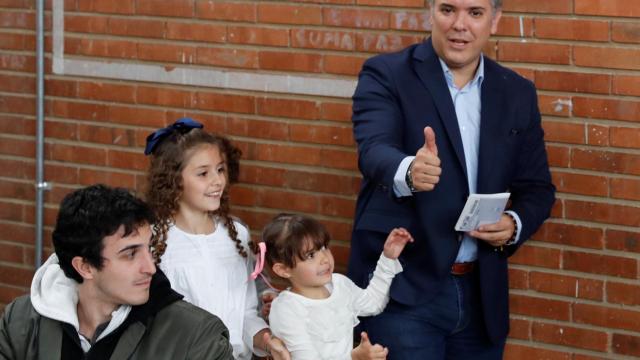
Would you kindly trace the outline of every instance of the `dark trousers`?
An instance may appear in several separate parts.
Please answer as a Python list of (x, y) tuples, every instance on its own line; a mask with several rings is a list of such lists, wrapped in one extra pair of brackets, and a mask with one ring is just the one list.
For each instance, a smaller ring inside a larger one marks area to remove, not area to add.
[(378, 343), (389, 348), (388, 360), (419, 360), (497, 360), (502, 359), (505, 343), (493, 344), (487, 337), (481, 309), (478, 276), (472, 272), (464, 275), (450, 275), (441, 290), (430, 303), (414, 306), (407, 306), (391, 300), (383, 313), (377, 316), (362, 319), (363, 329), (368, 333), (372, 343)]

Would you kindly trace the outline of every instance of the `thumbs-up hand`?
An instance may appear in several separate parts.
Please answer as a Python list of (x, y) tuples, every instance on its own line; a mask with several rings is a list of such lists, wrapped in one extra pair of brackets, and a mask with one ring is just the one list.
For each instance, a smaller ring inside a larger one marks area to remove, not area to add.
[(414, 160), (410, 166), (412, 186), (418, 191), (429, 191), (433, 190), (439, 181), (442, 170), (437, 147), (435, 133), (431, 127), (425, 127), (424, 130), (425, 143), (417, 152)]
[(388, 353), (388, 349), (378, 344), (372, 345), (370, 341), (366, 332), (362, 332), (360, 344), (352, 350), (352, 359), (363, 360), (382, 360), (386, 359)]

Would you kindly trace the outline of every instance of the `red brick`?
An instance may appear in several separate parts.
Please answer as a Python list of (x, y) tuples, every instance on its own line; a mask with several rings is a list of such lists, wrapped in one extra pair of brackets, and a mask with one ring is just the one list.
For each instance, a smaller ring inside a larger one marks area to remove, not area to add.
[(561, 245), (565, 245), (596, 249), (604, 249), (604, 234), (602, 229), (570, 224), (558, 223), (547, 221), (542, 226), (531, 238), (535, 240), (556, 243)]
[(109, 149), (106, 158), (107, 166), (121, 169), (134, 170), (138, 170), (143, 171), (148, 168), (148, 157), (145, 156), (142, 151), (135, 152), (127, 151), (120, 151), (112, 149)]
[(610, 127), (610, 145), (616, 147), (629, 148), (640, 149), (640, 129), (636, 128), (616, 127)]
[(102, 57), (115, 58), (132, 59), (137, 58), (137, 42), (122, 40), (90, 39), (78, 39), (67, 36), (65, 39), (65, 52), (71, 54), (86, 55)]
[(285, 169), (267, 167), (251, 164), (242, 164), (242, 169), (240, 173), (240, 182), (243, 183), (283, 187), (285, 180), (290, 178), (289, 176), (285, 176)]
[(611, 250), (615, 250), (627, 252), (631, 252), (640, 253), (640, 233), (615, 230), (608, 229), (606, 232), (606, 248)]
[(571, 117), (571, 98), (557, 95), (552, 95), (538, 94), (538, 101), (539, 109), (541, 114), (546, 115), (561, 117)]
[(156, 20), (131, 19), (115, 18), (109, 18), (108, 33), (115, 35), (143, 37), (156, 38), (163, 38), (165, 34), (165, 22)]
[(17, 8), (33, 8), (34, 4), (30, 4), (28, 7), (25, 0), (0, 0), (0, 6), (2, 7)]
[(285, 29), (264, 27), (248, 26), (227, 26), (228, 40), (231, 43), (259, 45), (276, 46), (283, 46), (285, 47), (289, 45), (289, 30)]
[(609, 189), (608, 178), (603, 176), (569, 173), (557, 171), (553, 173), (553, 182), (559, 192), (570, 193), (586, 195), (599, 196), (603, 197), (609, 195)]
[(255, 151), (250, 155), (252, 155), (251, 159), (262, 161), (268, 161), (297, 164), (306, 165), (318, 165), (320, 162), (321, 154), (319, 148), (271, 144), (255, 144)]
[[(23, 201), (35, 201), (35, 188), (31, 182), (14, 181), (10, 180), (4, 180), (3, 185), (0, 189), (0, 198), (6, 198), (15, 199)], [(2, 252), (0, 250), (0, 255)]]
[(511, 313), (554, 320), (568, 321), (570, 313), (570, 303), (563, 301), (541, 298), (523, 295), (511, 294), (510, 297), (510, 305)]
[(640, 8), (637, 7), (635, 3), (625, 0), (575, 0), (575, 14), (584, 15), (610, 16), (631, 17), (640, 17)]
[(294, 29), (291, 34), (291, 43), (292, 47), (335, 50), (346, 51), (354, 51), (356, 42), (354, 33), (341, 31), (329, 31), (310, 29)]
[(512, 343), (508, 343), (505, 348), (504, 359), (509, 360), (535, 359), (554, 360), (571, 360), (571, 354), (564, 352), (557, 351), (516, 344)]
[(610, 187), (611, 197), (614, 198), (632, 200), (640, 200), (640, 180), (619, 178), (614, 178), (610, 180)]
[(69, 80), (55, 79), (45, 79), (45, 95), (48, 95), (64, 97), (69, 97), (74, 98), (78, 96), (78, 82), (74, 80), (70, 81)]
[(2, 274), (0, 278), (0, 282), (4, 284), (16, 286), (28, 286), (31, 282), (34, 273), (32, 269), (26, 268), (7, 265), (0, 265), (0, 274)]
[(610, 90), (611, 75), (582, 73), (544, 70), (535, 70), (535, 83), (537, 88), (541, 90), (548, 90), (563, 91), (585, 93), (593, 93), (608, 94)]
[(577, 201), (565, 201), (566, 206), (565, 213), (567, 218), (578, 219), (594, 222), (599, 222), (619, 225), (634, 226), (640, 226), (640, 208), (631, 206), (586, 202)]
[(143, 104), (151, 104), (155, 105), (191, 108), (195, 103), (195, 96), (194, 92), (175, 89), (146, 86), (137, 86), (136, 96), (137, 102)]
[(339, 175), (327, 173), (323, 173), (318, 171), (306, 171), (288, 170), (283, 174), (284, 178), (281, 185), (288, 188), (340, 195), (352, 195), (356, 193), (359, 188), (359, 178), (354, 176)]
[(166, 35), (167, 39), (171, 39), (217, 43), (224, 43), (226, 40), (226, 35), (227, 31), (226, 26), (214, 24), (205, 24), (189, 22), (178, 22), (170, 21), (166, 23)]
[(234, 117), (229, 119), (228, 124), (228, 134), (233, 135), (255, 138), (270, 139), (281, 141), (289, 141), (289, 124), (282, 122), (278, 122), (254, 119), (247, 119)]
[(0, 133), (6, 134), (27, 135), (35, 135), (35, 121), (26, 117), (27, 116), (18, 115), (0, 114)]
[(622, 75), (617, 75), (613, 77), (612, 93), (622, 95), (627, 95), (640, 96), (640, 76)]
[(257, 203), (261, 207), (277, 209), (284, 209), (290, 211), (312, 213), (317, 213), (319, 206), (319, 201), (317, 196), (294, 192), (266, 189), (262, 189), (259, 191)]
[(2, 94), (0, 94), (0, 112), (12, 113), (31, 114), (35, 114), (35, 98), (31, 97), (17, 96)]
[(374, 33), (357, 33), (356, 38), (356, 47), (357, 51), (380, 53), (398, 51), (408, 46), (422, 41), (423, 36), (411, 35), (400, 35), (385, 33), (376, 34)]
[(8, 138), (0, 135), (0, 154), (19, 156), (34, 158), (35, 156), (35, 144), (33, 139), (28, 139)]
[(320, 119), (325, 120), (337, 121), (344, 122), (350, 122), (351, 118), (352, 110), (351, 103), (334, 103), (324, 102), (320, 104)]
[[(31, 245), (34, 243), (35, 235), (35, 227), (33, 224), (19, 223), (12, 223), (4, 222), (4, 220), (10, 220), (3, 218), (3, 220), (0, 224), (0, 240), (20, 243), (23, 244)], [(5, 210), (0, 209), (0, 213)]]
[(319, 212), (324, 215), (329, 216), (336, 216), (346, 218), (351, 218), (355, 212), (355, 203), (354, 199), (348, 198), (339, 198), (335, 196), (332, 195), (320, 197)]
[[(147, 108), (140, 106), (120, 106), (113, 103), (108, 109), (108, 115), (110, 123), (116, 123), (130, 125), (145, 126), (155, 128), (166, 126), (167, 120), (166, 112), (167, 111), (155, 108)], [(164, 94), (147, 91), (145, 100), (153, 103), (165, 101), (157, 98), (165, 96)], [(140, 101), (141, 92), (139, 88), (136, 92), (137, 100)], [(190, 102), (187, 106), (191, 106)]]
[(79, 82), (77, 86), (77, 97), (94, 100), (109, 101), (129, 103), (135, 103), (135, 98), (136, 88), (132, 86), (93, 81), (91, 82)]
[(334, 242), (330, 242), (330, 248), (334, 257), (336, 265), (336, 270), (334, 271), (339, 271), (344, 274), (346, 271), (347, 266), (350, 252), (350, 248), (346, 246), (341, 245)]
[(258, 52), (254, 50), (250, 50), (227, 48), (220, 48), (198, 47), (197, 50), (197, 59), (196, 61), (198, 64), (238, 68), (258, 68)]
[(587, 125), (588, 128), (587, 133), (587, 144), (591, 145), (600, 146), (609, 146), (609, 127), (600, 125)]
[[(424, 10), (417, 11), (393, 11), (390, 15), (390, 23), (389, 25), (390, 29), (416, 31), (431, 31), (431, 26), (429, 20), (429, 12)], [(501, 26), (504, 21), (501, 21)]]
[(379, 10), (371, 10), (347, 8), (324, 8), (322, 13), (323, 15), (323, 25), (354, 28), (363, 29), (361, 28), (372, 29), (389, 29), (389, 14), (387, 11)]
[(354, 76), (358, 74), (362, 68), (362, 65), (366, 59), (365, 57), (353, 56), (331, 55), (324, 55), (323, 59), (324, 61), (324, 68), (325, 72), (330, 73), (344, 75), (350, 75)]
[(322, 148), (321, 159), (320, 165), (331, 168), (357, 171), (357, 155), (355, 151), (351, 150), (342, 150), (326, 148)]
[(635, 259), (621, 257), (581, 252), (564, 250), (563, 255), (563, 269), (588, 273), (635, 279), (637, 276), (638, 265)]
[(510, 0), (503, 3), (503, 11), (508, 12), (544, 13), (559, 14), (572, 14), (572, 0), (541, 0), (537, 1), (519, 0)]
[(35, 18), (34, 14), (23, 12), (11, 11), (3, 11), (3, 13), (0, 13), (0, 28), (28, 29), (35, 29)]
[(632, 154), (577, 149), (573, 149), (571, 153), (571, 163), (573, 168), (577, 168), (611, 172), (635, 175), (640, 175), (640, 156)]
[(45, 172), (47, 180), (55, 183), (70, 184), (78, 184), (78, 170), (77, 166), (68, 166), (55, 164), (49, 164), (45, 163)]
[(550, 166), (565, 167), (569, 167), (570, 158), (571, 158), (570, 148), (566, 147), (558, 146), (547, 145), (546, 147), (549, 164)]
[(89, 15), (76, 15), (65, 13), (64, 24), (64, 30), (70, 32), (93, 33), (104, 34), (108, 32), (110, 18), (105, 16), (96, 16), (95, 14)]
[(135, 129), (127, 129), (112, 127), (97, 126), (85, 124), (78, 124), (77, 128), (78, 134), (78, 140), (87, 142), (110, 145), (117, 145), (129, 147), (136, 147), (135, 134)]
[(92, 165), (103, 166), (107, 165), (106, 160), (106, 150), (101, 148), (95, 148), (76, 145), (56, 144), (51, 144), (48, 146), (47, 157), (52, 160), (66, 161), (71, 162)]
[(80, 11), (84, 12), (105, 13), (128, 14), (133, 14), (135, 11), (135, 7), (136, 5), (134, 1), (112, 1), (90, 0), (86, 0), (82, 1), (79, 1), (77, 8)]
[(106, 171), (90, 169), (79, 169), (79, 184), (87, 186), (98, 183), (102, 183), (111, 186), (123, 187), (131, 189), (135, 187), (135, 176), (132, 174), (117, 172), (112, 169), (106, 170)]
[(636, 284), (620, 283), (608, 281), (606, 286), (607, 302), (614, 304), (619, 304), (632, 306), (636, 306), (640, 305), (640, 286)]
[(289, 127), (291, 140), (296, 142), (332, 145), (353, 146), (354, 144), (351, 127), (319, 126), (304, 124), (291, 124)]
[(498, 60), (503, 61), (524, 62), (528, 63), (561, 64), (568, 65), (570, 62), (570, 45), (557, 44), (535, 43), (505, 42), (498, 43)]
[(191, 18), (194, 14), (195, 11), (194, 6), (194, 1), (172, 0), (137, 0), (136, 12), (137, 14), (157, 16), (171, 16)]
[(256, 5), (252, 3), (242, 3), (233, 1), (209, 0), (196, 0), (196, 16), (200, 18), (220, 20), (236, 21), (255, 22), (257, 18), (256, 9)]
[(514, 339), (529, 340), (531, 335), (531, 321), (523, 319), (517, 319), (511, 318), (509, 326), (509, 338)]
[(532, 328), (532, 340), (559, 345), (591, 350), (603, 352), (607, 350), (608, 344), (608, 337), (607, 333), (599, 331), (577, 328), (555, 324), (534, 322)]
[(585, 137), (584, 124), (549, 121), (543, 122), (543, 126), (545, 133), (545, 140), (548, 141), (569, 143), (578, 144), (585, 144)]
[(263, 23), (293, 24), (300, 25), (318, 25), (322, 24), (322, 8), (318, 6), (295, 5), (285, 4), (258, 2), (257, 11), (258, 22)]
[(633, 48), (596, 47), (590, 46), (574, 46), (573, 50), (574, 64), (578, 66), (615, 69), (640, 70), (640, 50)]
[(622, 334), (614, 333), (612, 337), (612, 343), (611, 347), (616, 354), (620, 354), (629, 356), (640, 357), (640, 337), (626, 334)]
[(230, 196), (231, 202), (234, 206), (238, 205), (243, 206), (250, 206), (255, 207), (257, 204), (258, 195), (256, 193), (260, 190), (253, 187), (245, 187), (239, 184), (240, 185), (234, 185), (230, 190)]
[(508, 261), (512, 264), (535, 266), (549, 268), (559, 269), (560, 267), (561, 252), (557, 249), (549, 248), (533, 245), (532, 243), (528, 243), (527, 245), (520, 248)]
[(601, 21), (559, 18), (535, 18), (535, 31), (536, 37), (546, 39), (576, 40), (583, 41), (596, 41), (605, 42), (609, 41), (609, 21)]
[(26, 55), (20, 54), (10, 54), (4, 53), (0, 55), (0, 69), (22, 71), (31, 72), (35, 72), (35, 56)]
[(598, 301), (603, 300), (604, 286), (604, 282), (600, 280), (596, 280), (557, 274), (532, 271), (529, 276), (530, 289), (540, 292), (575, 298), (580, 298)]
[(196, 62), (196, 51), (198, 51), (198, 59), (199, 61), (200, 49), (193, 46), (162, 44), (139, 43), (137, 48), (138, 54), (138, 58), (141, 60), (145, 60), (176, 63), (187, 64), (192, 64)]
[(255, 112), (255, 98), (251, 96), (213, 93), (197, 92), (195, 105), (200, 109), (239, 113), (251, 114)]
[(582, 324), (586, 324), (613, 329), (622, 329), (632, 331), (637, 331), (640, 320), (640, 312), (632, 310), (626, 310), (618, 308), (612, 308), (595, 305), (577, 303), (573, 305), (573, 319), (575, 323)]
[(286, 70), (302, 72), (321, 72), (322, 68), (322, 58), (320, 54), (304, 53), (278, 52), (273, 51), (259, 51), (259, 68), (271, 70)]
[(616, 42), (627, 43), (640, 43), (640, 25), (635, 22), (616, 22), (618, 21), (612, 23), (612, 41)]
[(269, 98), (264, 97), (258, 98), (257, 105), (257, 110), (258, 114), (272, 116), (313, 120), (319, 118), (319, 104), (314, 101), (287, 99)]
[(509, 289), (526, 290), (529, 288), (529, 272), (521, 269), (517, 269), (513, 267), (509, 267), (508, 271), (509, 285)]
[(77, 123), (66, 123), (62, 122), (48, 121), (45, 127), (45, 138), (53, 138), (65, 140), (78, 140), (78, 129)]
[(28, 93), (32, 94), (35, 93), (36, 84), (36, 80), (34, 77), (22, 75), (18, 75), (0, 74), (0, 91), (4, 92), (21, 93)]
[(22, 287), (16, 287), (0, 285), (0, 304), (8, 304), (16, 298), (25, 294), (29, 293), (28, 285), (30, 284), (26, 284)]
[[(356, 0), (356, 4), (361, 5), (381, 6), (398, 7), (413, 7), (422, 8), (425, 6), (425, 2), (422, 0)], [(322, 2), (328, 2), (326, 1), (321, 1)]]

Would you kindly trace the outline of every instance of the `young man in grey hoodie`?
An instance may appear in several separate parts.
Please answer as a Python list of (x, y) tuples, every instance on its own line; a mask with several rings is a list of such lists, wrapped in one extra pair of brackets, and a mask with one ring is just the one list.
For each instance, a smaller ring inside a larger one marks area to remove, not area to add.
[(123, 189), (95, 185), (69, 193), (62, 201), (53, 235), (55, 252), (35, 274), (31, 287), (31, 294), (19, 298), (6, 307), (0, 323), (0, 359), (232, 359), (232, 351), (227, 328), (217, 317), (181, 300), (182, 296), (172, 290), (166, 277), (155, 265), (150, 251), (151, 225), (155, 218), (147, 205)]

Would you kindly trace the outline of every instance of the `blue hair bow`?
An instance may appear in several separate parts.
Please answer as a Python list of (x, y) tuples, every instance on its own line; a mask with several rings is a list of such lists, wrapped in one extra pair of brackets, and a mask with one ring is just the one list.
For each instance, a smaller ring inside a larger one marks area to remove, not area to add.
[(146, 145), (145, 149), (144, 154), (147, 155), (151, 154), (160, 142), (165, 138), (176, 131), (187, 132), (192, 129), (197, 128), (203, 128), (202, 124), (190, 118), (180, 118), (175, 122), (167, 127), (163, 128), (157, 130), (146, 138)]

